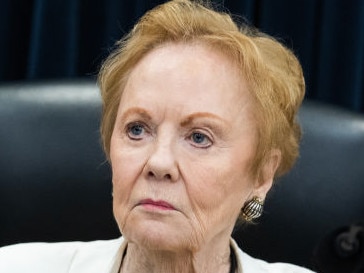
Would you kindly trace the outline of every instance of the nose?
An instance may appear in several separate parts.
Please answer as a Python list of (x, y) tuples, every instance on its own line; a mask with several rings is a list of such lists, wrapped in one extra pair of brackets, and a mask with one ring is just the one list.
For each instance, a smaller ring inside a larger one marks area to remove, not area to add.
[(176, 159), (174, 148), (171, 142), (156, 141), (154, 145), (153, 144), (153, 149), (149, 157), (144, 170), (145, 174), (149, 180), (164, 181), (169, 181), (173, 182), (178, 180), (179, 176), (179, 172), (178, 165)]

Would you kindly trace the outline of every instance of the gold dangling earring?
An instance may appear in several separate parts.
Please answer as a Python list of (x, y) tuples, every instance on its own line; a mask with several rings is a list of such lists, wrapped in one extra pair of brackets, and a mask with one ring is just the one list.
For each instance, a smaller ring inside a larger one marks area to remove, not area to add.
[(254, 195), (253, 199), (245, 203), (242, 209), (242, 215), (246, 221), (250, 222), (251, 221), (254, 219), (258, 218), (262, 215), (263, 209), (263, 202), (259, 197), (255, 196)]

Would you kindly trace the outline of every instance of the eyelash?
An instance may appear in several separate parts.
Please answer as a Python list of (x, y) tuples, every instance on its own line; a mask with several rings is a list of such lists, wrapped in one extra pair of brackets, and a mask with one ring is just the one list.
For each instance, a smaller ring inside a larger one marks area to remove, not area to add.
[[(203, 133), (199, 131), (194, 131), (189, 135), (188, 139), (192, 142), (192, 145), (198, 148), (201, 148), (206, 149), (210, 147), (213, 143), (213, 142), (209, 136), (205, 133)], [(197, 142), (192, 138), (195, 136), (198, 135), (204, 137), (204, 141), (202, 142), (206, 142), (207, 141), (208, 143), (201, 144)]]
[[(148, 133), (148, 129), (146, 125), (140, 122), (132, 122), (128, 124), (127, 123), (126, 129), (126, 133), (129, 138), (129, 139), (137, 141), (142, 139), (143, 135), (147, 133)], [(134, 133), (131, 132), (133, 128), (134, 129), (137, 127), (143, 131), (138, 135)]]
[[(149, 133), (149, 129), (148, 128), (144, 123), (140, 122), (132, 122), (128, 124), (127, 125), (125, 130), (128, 137), (128, 138), (134, 141), (141, 141), (144, 135)], [(205, 149), (209, 148), (213, 143), (212, 138), (205, 133), (204, 133), (198, 130), (194, 130), (188, 135), (187, 139), (192, 142), (190, 143), (195, 147)], [(203, 139), (202, 143), (196, 142), (196, 139), (192, 139), (197, 136), (205, 138)], [(138, 134), (132, 133), (132, 130), (137, 128), (143, 130)]]

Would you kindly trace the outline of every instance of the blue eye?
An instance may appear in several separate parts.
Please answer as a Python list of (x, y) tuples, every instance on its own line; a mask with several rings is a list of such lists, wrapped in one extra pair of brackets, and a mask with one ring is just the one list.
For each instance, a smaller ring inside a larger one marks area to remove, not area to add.
[(204, 142), (206, 138), (206, 136), (200, 133), (193, 133), (192, 136), (192, 140), (196, 143), (200, 144)]
[(141, 139), (143, 134), (145, 133), (145, 129), (143, 125), (139, 124), (132, 124), (128, 126), (127, 131), (128, 136), (132, 139), (137, 140)]
[(194, 145), (201, 148), (209, 148), (207, 147), (211, 146), (212, 142), (209, 137), (202, 133), (196, 132), (195, 132), (191, 134), (190, 138)]

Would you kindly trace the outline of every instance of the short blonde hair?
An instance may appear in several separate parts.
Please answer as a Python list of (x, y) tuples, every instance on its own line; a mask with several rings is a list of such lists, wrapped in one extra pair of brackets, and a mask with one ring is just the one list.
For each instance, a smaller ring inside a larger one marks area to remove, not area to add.
[(172, 42), (185, 43), (196, 41), (204, 43), (217, 49), (235, 62), (242, 74), (256, 103), (256, 112), (259, 140), (256, 157), (252, 165), (253, 174), (259, 175), (259, 170), (272, 149), (279, 149), (281, 153), (281, 161), (276, 173), (279, 177), (291, 168), (297, 158), (301, 131), (296, 119), (296, 114), (304, 96), (305, 86), (302, 70), (298, 60), (292, 52), (276, 40), (246, 25), (238, 26), (227, 13), (218, 12), (200, 1), (174, 0), (161, 5), (146, 13), (139, 21), (128, 35), (118, 42), (115, 49), (105, 61), (100, 70), (98, 81), (101, 91), (103, 106), (101, 133), (104, 150), (109, 160), (111, 138), (116, 118), (121, 95), (129, 75), (139, 60), (154, 48), (163, 44)]

